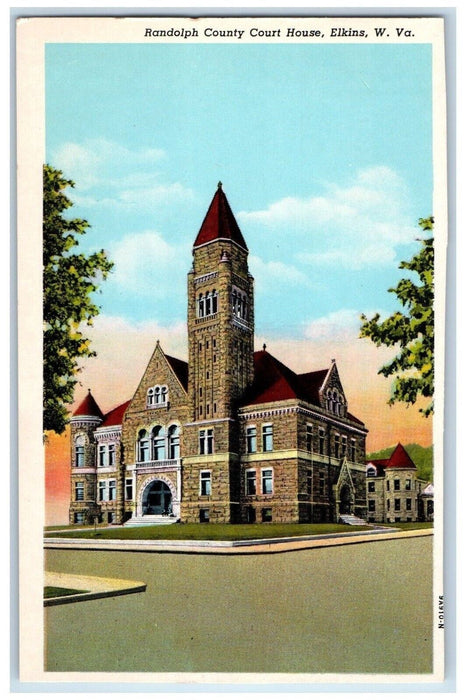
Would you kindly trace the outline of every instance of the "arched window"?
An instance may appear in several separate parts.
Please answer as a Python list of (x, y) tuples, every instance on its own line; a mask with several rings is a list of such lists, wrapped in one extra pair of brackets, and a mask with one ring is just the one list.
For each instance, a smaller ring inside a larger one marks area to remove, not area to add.
[(376, 471), (375, 467), (371, 466), (367, 468), (366, 476), (369, 477), (375, 477), (376, 475)]
[(147, 396), (147, 404), (148, 406), (152, 406), (155, 402), (155, 395), (154, 388), (152, 387), (148, 389)]
[(205, 301), (204, 296), (201, 292), (198, 297), (198, 305), (197, 314), (199, 318), (200, 318), (204, 317), (205, 313)]
[(156, 426), (152, 431), (152, 459), (156, 461), (163, 460), (165, 459), (165, 434), (163, 428), (160, 426)]
[(138, 438), (138, 448), (137, 446), (138, 460), (140, 462), (145, 462), (149, 461), (149, 439), (147, 431), (143, 429), (139, 431)]
[(180, 430), (178, 425), (171, 425), (168, 431), (168, 445), (169, 459), (179, 459), (180, 455)]
[(217, 313), (218, 307), (218, 292), (214, 289), (212, 292), (212, 312), (213, 314)]
[(75, 440), (75, 467), (85, 467), (85, 439), (83, 435), (78, 435)]

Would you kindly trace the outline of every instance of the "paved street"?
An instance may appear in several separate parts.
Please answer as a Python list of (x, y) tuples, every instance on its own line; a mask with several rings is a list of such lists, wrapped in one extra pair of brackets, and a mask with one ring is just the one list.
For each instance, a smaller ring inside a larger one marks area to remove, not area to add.
[(145, 592), (46, 608), (46, 670), (51, 671), (326, 673), (430, 673), (432, 661), (432, 537), (414, 538), (264, 555), (230, 556), (196, 554), (53, 550), (46, 551), (46, 570), (96, 576), (134, 579), (148, 584)]

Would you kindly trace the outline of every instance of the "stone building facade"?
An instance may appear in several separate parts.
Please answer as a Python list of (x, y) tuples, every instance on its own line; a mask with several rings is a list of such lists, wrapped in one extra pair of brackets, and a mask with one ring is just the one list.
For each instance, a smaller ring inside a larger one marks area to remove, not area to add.
[[(414, 463), (403, 446), (399, 443), (389, 458), (372, 460), (368, 462), (366, 470), (368, 521), (381, 523), (410, 522), (433, 519), (433, 486), (417, 478), (417, 471)], [(426, 507), (429, 499), (428, 494), (432, 494), (430, 505)]]
[(158, 342), (133, 397), (104, 416), (90, 391), (71, 418), (71, 486), (70, 522), (139, 523), (170, 519), (185, 522), (335, 522), (344, 514), (367, 516), (365, 446), (367, 431), (363, 423), (350, 413), (335, 361), (320, 371), (297, 374), (265, 350), (254, 351), (254, 283), (248, 267), (248, 249), (220, 183), (193, 245), (193, 265), (188, 274), (188, 362), (166, 355)]

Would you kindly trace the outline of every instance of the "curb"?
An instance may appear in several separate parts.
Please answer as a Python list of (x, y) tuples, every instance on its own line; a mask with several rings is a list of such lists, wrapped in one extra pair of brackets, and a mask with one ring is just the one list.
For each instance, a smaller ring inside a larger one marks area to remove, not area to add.
[(295, 550), (371, 542), (433, 535), (433, 528), (420, 530), (402, 531), (395, 528), (381, 528), (371, 532), (363, 531), (353, 533), (331, 534), (280, 538), (237, 541), (159, 540), (93, 540), (66, 538), (44, 538), (44, 549), (73, 549), (80, 550), (150, 552), (155, 552), (221, 554), (252, 554), (282, 552)]

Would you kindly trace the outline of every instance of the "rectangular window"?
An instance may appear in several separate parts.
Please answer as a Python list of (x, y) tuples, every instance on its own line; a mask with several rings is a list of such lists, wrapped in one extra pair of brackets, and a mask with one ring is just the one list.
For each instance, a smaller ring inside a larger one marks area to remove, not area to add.
[(313, 474), (312, 469), (308, 469), (307, 472), (307, 493), (312, 496), (313, 490), (313, 482), (312, 484), (313, 478)]
[(368, 503), (368, 508), (369, 512), (374, 512), (375, 510), (375, 500), (369, 500)]
[(270, 508), (263, 508), (262, 511), (262, 522), (271, 522), (272, 520), (272, 509)]
[(412, 483), (410, 478), (407, 478), (405, 484), (405, 490), (411, 490), (412, 488)]
[(247, 471), (246, 474), (246, 494), (249, 495), (255, 495), (256, 493), (256, 472), (255, 470), (253, 471)]
[(106, 455), (107, 449), (106, 445), (99, 445), (98, 452), (99, 456), (98, 461), (99, 466), (105, 466), (106, 464)]
[(395, 511), (400, 511), (401, 509), (401, 499), (395, 499), (395, 503), (394, 508)]
[(133, 482), (132, 478), (128, 478), (126, 479), (125, 480), (125, 500), (132, 500), (133, 498)]
[(75, 487), (75, 500), (78, 501), (83, 501), (84, 499), (84, 482), (76, 482)]
[(375, 492), (375, 482), (371, 481), (369, 482), (368, 483), (368, 492)]
[(108, 524), (112, 524), (114, 521), (114, 513), (110, 512), (109, 512), (107, 516), (107, 518)]
[(262, 469), (262, 494), (269, 494), (273, 493), (273, 469)]
[(389, 491), (390, 491), (390, 482), (388, 479), (386, 482), (386, 490)]
[(247, 451), (249, 453), (255, 453), (257, 450), (257, 432), (255, 426), (250, 426), (246, 428)]
[(325, 432), (323, 428), (319, 428), (319, 453), (321, 454), (325, 454)]
[(342, 454), (341, 452), (342, 457), (346, 456), (347, 452), (347, 437), (342, 435), (341, 442)]
[(209, 509), (200, 509), (200, 514), (199, 518), (201, 523), (208, 523), (210, 519), (210, 516)]
[(307, 424), (306, 427), (306, 449), (309, 453), (313, 451), (313, 428), (312, 424)]
[(78, 513), (74, 513), (74, 523), (77, 524), (83, 524), (84, 522), (84, 513), (82, 512), (76, 512)]
[(200, 476), (200, 494), (204, 496), (211, 496), (211, 471), (201, 471)]
[(110, 444), (108, 447), (108, 462), (110, 466), (111, 466), (115, 465), (116, 461), (116, 448), (115, 444)]
[(335, 457), (338, 458), (340, 457), (340, 436), (337, 434), (335, 434), (334, 441), (334, 449)]
[(350, 444), (350, 461), (355, 462), (356, 456), (356, 444), (355, 439), (351, 439)]
[(407, 499), (406, 500), (406, 510), (408, 511), (412, 510), (412, 500), (413, 499), (409, 498)]
[(77, 445), (75, 449), (75, 459), (76, 467), (84, 467), (84, 445)]
[(323, 472), (319, 472), (319, 493), (320, 495), (324, 495), (325, 491), (325, 473)]
[(201, 455), (206, 454), (213, 454), (213, 429), (204, 429), (199, 431), (199, 447)]
[(400, 489), (400, 481), (399, 479), (395, 479), (394, 482), (394, 489), (395, 491), (399, 491)]
[(273, 450), (273, 426), (270, 424), (262, 426), (262, 448), (264, 452)]
[(108, 499), (111, 501), (116, 499), (116, 480), (112, 479), (113, 480), (109, 480), (108, 491)]
[(98, 494), (99, 492), (99, 501), (105, 501), (106, 499), (106, 481), (99, 481)]
[(390, 499), (387, 499), (387, 511), (391, 510), (390, 509)]

